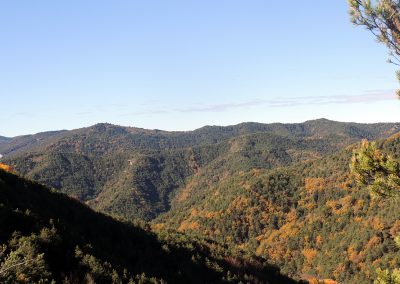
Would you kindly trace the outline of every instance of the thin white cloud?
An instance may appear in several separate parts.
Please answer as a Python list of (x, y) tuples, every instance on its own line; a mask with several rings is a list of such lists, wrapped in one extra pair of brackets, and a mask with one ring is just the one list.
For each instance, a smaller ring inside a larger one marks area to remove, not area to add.
[(95, 114), (95, 112), (91, 111), (82, 111), (84, 112), (79, 112), (75, 113), (76, 115), (81, 116), (87, 116)]
[(263, 104), (266, 102), (262, 100), (253, 100), (249, 101), (240, 103), (234, 103), (218, 104), (202, 106), (190, 107), (185, 108), (175, 109), (175, 112), (184, 112), (182, 113), (190, 112), (188, 113), (195, 112), (222, 112), (230, 110), (230, 109), (241, 108), (253, 107), (259, 105), (260, 103)]
[[(5, 117), (2, 119), (10, 120), (20, 118), (31, 118), (35, 116), (35, 114), (31, 112), (15, 112), (17, 113), (5, 114)], [(0, 116), (1, 118), (1, 114)]]
[(269, 100), (258, 99), (237, 103), (212, 104), (196, 106), (191, 106), (169, 110), (165, 109), (151, 110), (146, 110), (130, 113), (125, 115), (147, 115), (173, 113), (199, 113), (224, 112), (235, 109), (251, 108), (259, 106), (277, 108), (303, 106), (307, 106), (311, 105), (318, 106), (337, 104), (347, 104), (366, 103), (392, 100), (396, 101), (396, 96), (394, 90), (371, 90), (359, 95), (339, 95), (329, 96), (325, 95), (317, 96), (308, 96), (292, 97), (271, 99)]

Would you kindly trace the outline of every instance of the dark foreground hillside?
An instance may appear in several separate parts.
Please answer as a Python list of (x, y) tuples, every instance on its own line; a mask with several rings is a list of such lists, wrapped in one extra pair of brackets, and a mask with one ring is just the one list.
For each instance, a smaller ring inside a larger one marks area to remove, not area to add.
[(114, 220), (110, 217), (95, 212), (80, 202), (30, 181), (0, 170), (0, 283), (80, 283), (239, 283), (297, 283), (280, 274), (278, 269), (267, 264), (259, 259), (249, 259), (237, 252), (235, 256), (216, 243), (201, 241), (189, 241), (183, 234), (161, 232), (158, 236), (140, 227)]

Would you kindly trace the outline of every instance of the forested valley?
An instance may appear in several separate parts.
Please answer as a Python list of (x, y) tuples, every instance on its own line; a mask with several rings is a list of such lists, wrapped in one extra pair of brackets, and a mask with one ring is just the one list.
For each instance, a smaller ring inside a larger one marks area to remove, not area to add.
[(371, 283), (384, 272), (391, 273), (400, 261), (396, 240), (400, 227), (398, 199), (373, 196), (367, 184), (360, 184), (350, 166), (353, 156), (366, 140), (374, 141), (381, 154), (400, 160), (400, 124), (391, 123), (373, 124), (342, 123), (321, 119), (297, 124), (268, 124), (246, 123), (228, 127), (209, 126), (190, 132), (169, 132), (100, 124), (76, 130), (43, 133), (0, 140), (2, 170), (0, 179), (2, 244), (0, 280), (7, 282), (80, 283), (85, 280), (101, 283), (188, 283), (192, 278), (201, 283), (294, 283), (298, 281), (329, 283)]

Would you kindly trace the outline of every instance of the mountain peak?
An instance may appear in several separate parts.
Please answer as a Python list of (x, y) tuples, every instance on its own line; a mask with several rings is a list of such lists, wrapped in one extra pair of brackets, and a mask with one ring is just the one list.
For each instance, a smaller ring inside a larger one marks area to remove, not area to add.
[(309, 123), (322, 122), (339, 123), (341, 123), (337, 121), (331, 120), (324, 118), (320, 118), (318, 119), (314, 119), (305, 121), (304, 123)]

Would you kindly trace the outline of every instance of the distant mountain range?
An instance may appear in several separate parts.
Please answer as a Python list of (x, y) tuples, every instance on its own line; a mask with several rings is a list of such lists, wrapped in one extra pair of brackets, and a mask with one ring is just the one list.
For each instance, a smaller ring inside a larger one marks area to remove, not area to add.
[(301, 123), (285, 124), (279, 123), (265, 124), (248, 122), (232, 126), (206, 126), (193, 131), (176, 131), (172, 132), (157, 130), (148, 130), (140, 128), (118, 126), (105, 123), (101, 123), (90, 127), (67, 131), (66, 130), (45, 132), (32, 135), (27, 135), (10, 138), (0, 136), (0, 152), (4, 155), (12, 155), (27, 151), (46, 149), (63, 141), (66, 143), (72, 139), (77, 139), (87, 143), (88, 138), (100, 140), (106, 138), (118, 139), (118, 145), (127, 149), (143, 149), (164, 150), (169, 149), (184, 148), (208, 144), (215, 144), (239, 136), (260, 133), (268, 133), (274, 135), (295, 138), (320, 138), (334, 136), (343, 137), (349, 139), (375, 139), (388, 137), (400, 130), (400, 123), (382, 123), (368, 124), (337, 122), (324, 119), (319, 119)]
[[(372, 201), (367, 192), (356, 188), (348, 169), (352, 149), (362, 139), (377, 140), (385, 151), (396, 157), (400, 157), (399, 123), (357, 124), (320, 119), (296, 124), (275, 124), (244, 123), (229, 127), (209, 126), (186, 132), (171, 132), (101, 124), (76, 130), (48, 132), (12, 138), (0, 139), (0, 153), (4, 155), (2, 162), (10, 164), (22, 175), (73, 196), (96, 210), (131, 220), (151, 221), (154, 231), (174, 230), (190, 236), (210, 239), (270, 260), (280, 266), (286, 274), (299, 278), (333, 279), (346, 283), (371, 283), (377, 266), (395, 266), (396, 250), (392, 236), (400, 230), (399, 207), (395, 200), (388, 203)], [(355, 239), (354, 232), (360, 232)]]

